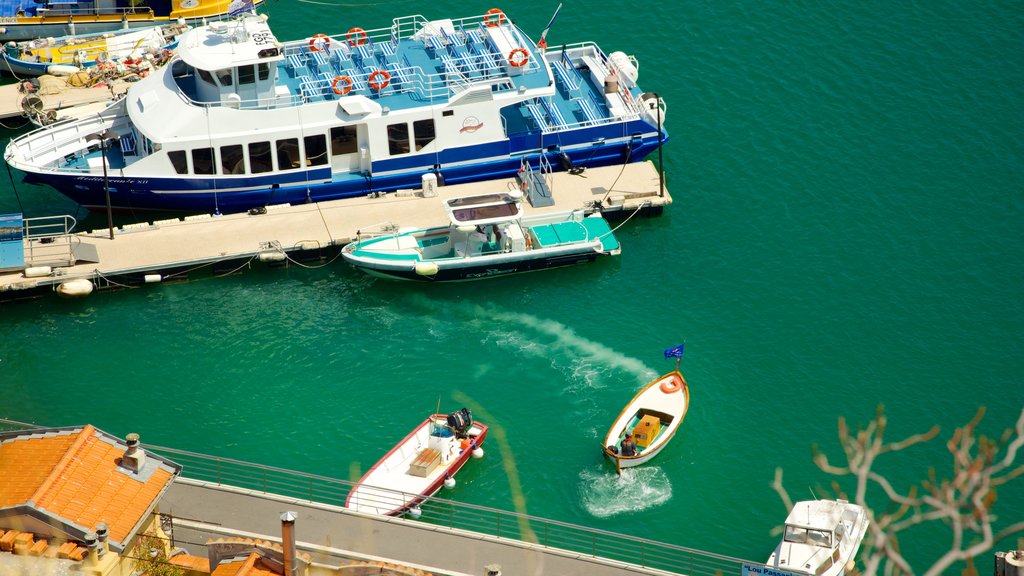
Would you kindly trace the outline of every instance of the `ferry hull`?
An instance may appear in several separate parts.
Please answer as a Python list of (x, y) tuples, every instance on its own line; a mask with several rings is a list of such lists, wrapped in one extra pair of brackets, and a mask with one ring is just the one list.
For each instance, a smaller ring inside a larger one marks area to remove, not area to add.
[[(366, 177), (358, 174), (346, 174), (344, 179), (334, 180), (327, 170), (310, 171), (299, 181), (285, 179), (281, 175), (239, 180), (220, 178), (211, 179), (153, 178), (122, 176), (118, 169), (112, 168), (107, 175), (112, 209), (125, 211), (242, 212), (251, 208), (277, 204), (296, 204), (362, 196), (372, 192), (391, 191), (401, 188), (420, 188), (426, 168), (421, 168), (391, 175)], [(89, 210), (106, 210), (106, 196), (102, 174), (67, 173), (51, 171), (25, 172), (25, 183), (48, 185)], [(594, 167), (620, 165), (629, 161), (638, 161), (657, 148), (656, 142), (639, 140), (565, 151), (575, 165)], [(449, 184), (514, 177), (520, 169), (522, 156), (516, 155), (505, 159), (458, 166), (442, 166), (441, 177)]]

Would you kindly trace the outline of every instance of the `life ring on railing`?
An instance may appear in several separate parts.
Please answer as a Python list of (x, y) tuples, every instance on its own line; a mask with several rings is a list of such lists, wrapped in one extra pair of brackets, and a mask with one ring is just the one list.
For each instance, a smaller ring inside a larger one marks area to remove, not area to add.
[(314, 52), (318, 52), (322, 50), (317, 44), (322, 38), (326, 46), (330, 41), (326, 34), (319, 33), (312, 36), (309, 41), (309, 46), (310, 50)]
[[(484, 19), (484, 23), (489, 27), (495, 27), (499, 26), (504, 23), (505, 16), (502, 10), (498, 8), (492, 8), (486, 12)], [(497, 18), (492, 20), (491, 16), (497, 15)]]
[[(343, 75), (339, 75), (334, 78), (331, 85), (333, 91), (339, 95), (345, 95), (349, 93), (353, 86), (353, 82), (350, 77)], [(343, 87), (341, 88), (337, 87), (339, 82), (343, 82)]]
[[(508, 60), (510, 65), (514, 67), (521, 67), (527, 64), (529, 57), (529, 53), (525, 48), (519, 47), (514, 49), (509, 53)], [(521, 54), (522, 56), (521, 60), (518, 60), (514, 57), (518, 54)]]
[(660, 385), (660, 389), (663, 393), (670, 394), (681, 390), (682, 386), (678, 379), (673, 376), (669, 381), (664, 382)]
[[(387, 71), (378, 69), (369, 75), (368, 84), (372, 89), (379, 91), (388, 86), (390, 79), (390, 75)], [(374, 80), (379, 77), (383, 77), (382, 81)]]
[[(362, 45), (366, 43), (367, 37), (365, 30), (359, 27), (352, 27), (346, 34), (346, 39), (350, 46)], [(355, 36), (357, 40), (352, 40), (353, 36)]]

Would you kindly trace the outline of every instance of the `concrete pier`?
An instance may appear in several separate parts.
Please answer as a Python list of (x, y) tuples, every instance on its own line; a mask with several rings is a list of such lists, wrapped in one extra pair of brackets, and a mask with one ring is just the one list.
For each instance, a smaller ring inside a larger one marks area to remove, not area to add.
[[(98, 289), (187, 278), (189, 271), (208, 266), (216, 273), (227, 272), (257, 261), (282, 263), (293, 258), (299, 260), (322, 259), (332, 255), (361, 232), (379, 231), (382, 226), (405, 227), (444, 226), (448, 220), (442, 204), (448, 198), (506, 191), (519, 187), (515, 178), (438, 187), (438, 196), (425, 198), (421, 190), (406, 190), (373, 197), (362, 197), (308, 204), (270, 206), (260, 214), (202, 215), (132, 224), (116, 228), (112, 240), (107, 229), (53, 237), (25, 239), (26, 268), (37, 268), (31, 275), (20, 269), (0, 273), (0, 301), (37, 296), (70, 281), (84, 278)], [(606, 216), (628, 217), (639, 211), (658, 213), (673, 200), (667, 191), (661, 193), (659, 175), (650, 161), (621, 166), (589, 169), (580, 175), (556, 173), (551, 176), (551, 205), (537, 208), (524, 201), (524, 215), (581, 210), (590, 214), (599, 202)]]

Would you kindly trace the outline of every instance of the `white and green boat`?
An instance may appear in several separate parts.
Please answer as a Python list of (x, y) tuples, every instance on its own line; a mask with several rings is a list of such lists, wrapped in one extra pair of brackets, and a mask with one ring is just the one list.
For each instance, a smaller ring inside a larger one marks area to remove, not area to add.
[(522, 194), (514, 191), (451, 199), (444, 202), (449, 218), (449, 225), (422, 229), (404, 229), (360, 238), (344, 247), (342, 255), (349, 263), (373, 275), (392, 279), (430, 281), (457, 281), (472, 280), (594, 261), (598, 256), (619, 254), (620, 247), (607, 221), (598, 214), (586, 215), (581, 211), (525, 216), (522, 211)]

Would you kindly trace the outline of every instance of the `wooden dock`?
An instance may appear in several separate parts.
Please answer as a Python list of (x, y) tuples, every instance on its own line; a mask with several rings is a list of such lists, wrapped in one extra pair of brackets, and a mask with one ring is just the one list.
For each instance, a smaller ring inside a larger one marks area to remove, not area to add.
[[(402, 190), (381, 195), (305, 204), (271, 206), (260, 214), (202, 215), (125, 225), (115, 229), (112, 241), (107, 229), (34, 238), (31, 231), (23, 242), (25, 249), (25, 269), (0, 272), (0, 302), (41, 296), (72, 280), (85, 279), (97, 290), (184, 279), (192, 272), (223, 274), (244, 268), (248, 263), (261, 262), (278, 265), (323, 260), (334, 256), (360, 232), (380, 231), (384, 226), (405, 227), (444, 226), (448, 221), (442, 202), (448, 198), (498, 192), (519, 188), (516, 178), (438, 187), (438, 196), (425, 198), (421, 190)], [(643, 162), (620, 166), (588, 169), (582, 174), (555, 173), (551, 177), (551, 205), (537, 209), (524, 201), (524, 214), (567, 212), (574, 210), (593, 212), (598, 202), (609, 219), (625, 218), (639, 212), (658, 214), (673, 201), (667, 191), (660, 193), (659, 173), (651, 162)]]

